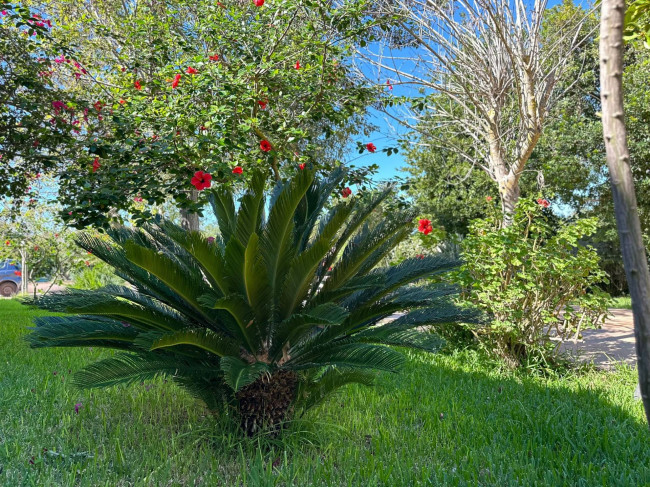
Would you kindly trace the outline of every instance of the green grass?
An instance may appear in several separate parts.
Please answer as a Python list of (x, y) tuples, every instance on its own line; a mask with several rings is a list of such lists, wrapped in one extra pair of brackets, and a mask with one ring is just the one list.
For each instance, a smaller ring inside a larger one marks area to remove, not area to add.
[(619, 297), (612, 298), (613, 305), (612, 303), (611, 307), (613, 308), (620, 309), (632, 309), (631, 302), (631, 298), (628, 296), (621, 296)]
[[(358, 486), (456, 485), (531, 486), (638, 486), (650, 484), (650, 434), (644, 422), (641, 403), (632, 400), (636, 379), (634, 371), (623, 367), (612, 373), (592, 371), (578, 376), (544, 379), (491, 371), (485, 361), (469, 351), (452, 356), (412, 354), (401, 375), (381, 375), (376, 388), (350, 387), (302, 421), (295, 422), (283, 441), (242, 439), (227, 418), (217, 419), (207, 415), (202, 407), (172, 384), (161, 379), (146, 384), (82, 392), (69, 385), (70, 373), (111, 352), (75, 349), (29, 350), (21, 338), (35, 313), (12, 301), (0, 301), (0, 486), (236, 486), (307, 485)], [(76, 403), (84, 404), (77, 415), (74, 410)]]

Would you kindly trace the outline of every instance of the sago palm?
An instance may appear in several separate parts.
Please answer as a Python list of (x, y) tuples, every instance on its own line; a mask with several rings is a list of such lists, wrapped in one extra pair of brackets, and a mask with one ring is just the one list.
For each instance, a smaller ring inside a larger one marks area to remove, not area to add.
[[(415, 286), (415, 282), (453, 268), (457, 263), (442, 257), (413, 258), (391, 267), (376, 267), (389, 251), (412, 232), (412, 211), (369, 219), (390, 193), (390, 188), (364, 201), (353, 199), (339, 201), (327, 210), (327, 202), (344, 175), (340, 170), (326, 179), (315, 179), (314, 172), (306, 169), (287, 183), (277, 183), (267, 199), (264, 195), (264, 178), (256, 177), (237, 205), (231, 192), (217, 189), (209, 195), (221, 235), (209, 239), (197, 232), (188, 232), (170, 221), (159, 221), (137, 229), (123, 228), (110, 230), (111, 243), (83, 234), (78, 239), (79, 245), (110, 265), (131, 286), (108, 286), (97, 291), (71, 290), (30, 301), (40, 308), (74, 315), (59, 317), (39, 317), (28, 339), (32, 347), (107, 347), (125, 352), (93, 364), (76, 374), (75, 383), (83, 387), (101, 387), (142, 380), (164, 373), (201, 400), (213, 411), (237, 411), (243, 429), (250, 434), (264, 428), (275, 429), (298, 411), (304, 411), (346, 383), (371, 384), (378, 371), (395, 371), (404, 359), (394, 346), (434, 351), (440, 341), (422, 327), (427, 325), (474, 319), (473, 313), (456, 308), (448, 298), (457, 291), (449, 286)], [(385, 319), (400, 311), (401, 315), (392, 321)]]

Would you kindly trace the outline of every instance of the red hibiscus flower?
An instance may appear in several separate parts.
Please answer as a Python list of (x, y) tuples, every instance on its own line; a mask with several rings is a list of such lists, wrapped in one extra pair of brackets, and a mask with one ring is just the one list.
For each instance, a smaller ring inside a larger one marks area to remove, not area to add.
[(209, 59), (212, 61), (219, 61), (219, 55), (216, 54), (214, 55), (209, 56)]
[(181, 77), (181, 75), (180, 74), (176, 74), (172, 82), (172, 88), (176, 89), (180, 81)]
[(418, 231), (424, 234), (425, 235), (427, 235), (432, 232), (433, 228), (432, 227), (431, 221), (427, 219), (421, 219), (420, 218), (419, 223)]
[(233, 167), (232, 173), (235, 174), (242, 174), (243, 172), (243, 171), (242, 167), (238, 166), (234, 168)]
[(92, 171), (93, 173), (97, 171), (100, 167), (101, 165), (99, 162), (99, 157), (95, 157), (94, 161), (93, 162)]
[(345, 198), (349, 197), (352, 193), (351, 189), (348, 187), (347, 187), (342, 190), (341, 189), (341, 194), (343, 198)]
[(201, 191), (202, 190), (211, 187), (211, 181), (212, 177), (209, 173), (205, 173), (202, 171), (197, 171), (194, 175), (191, 180), (191, 184), (195, 186), (197, 190)]
[(302, 69), (301, 68), (301, 66), (299, 61), (296, 61), (295, 66), (294, 66), (296, 70)]
[(254, 0), (254, 2), (255, 6), (260, 7), (264, 5), (265, 1), (266, 0)]
[(198, 74), (198, 70), (197, 70), (191, 66), (187, 68), (186, 73), (191, 75)]
[(300, 165), (298, 166), (300, 170), (304, 170), (306, 165), (304, 164), (306, 163), (300, 163), (302, 164), (298, 164)]
[(11, 245), (11, 241), (10, 240), (6, 240), (5, 243), (6, 246), (10, 246)]
[(14, 274), (19, 277), (23, 276), (22, 275), (21, 271), (16, 270), (15, 272), (14, 270)]
[(393, 89), (393, 87), (390, 80), (387, 80), (386, 84), (387, 84), (388, 89), (391, 90)]
[(267, 102), (265, 101), (261, 101), (261, 100), (257, 102), (259, 106), (262, 110), (265, 110), (267, 106)]
[(104, 104), (99, 101), (98, 101), (93, 104), (93, 105), (95, 109), (99, 112), (100, 112)]
[(366, 148), (369, 152), (374, 153), (376, 150), (376, 146), (372, 143), (368, 143), (367, 145), (366, 143)]
[(541, 199), (537, 199), (537, 203), (541, 206), (545, 208), (546, 208), (550, 207), (550, 203), (548, 200), (540, 198)]
[(262, 140), (260, 143), (260, 149), (264, 152), (268, 152), (272, 150), (272, 146), (268, 140)]
[(137, 90), (141, 90), (142, 88), (142, 86), (140, 82), (136, 80), (134, 84), (134, 85)]
[(486, 201), (488, 202), (490, 202), (494, 199), (490, 196), (486, 196)]
[(127, 102), (123, 99), (120, 99), (119, 102), (122, 106), (123, 105)]

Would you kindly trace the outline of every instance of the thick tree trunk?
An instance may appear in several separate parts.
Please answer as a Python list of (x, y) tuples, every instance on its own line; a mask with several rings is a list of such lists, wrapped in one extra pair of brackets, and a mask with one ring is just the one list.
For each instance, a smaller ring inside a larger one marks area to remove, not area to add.
[(499, 191), (503, 215), (503, 221), (502, 225), (505, 227), (509, 226), (513, 223), (514, 211), (520, 197), (520, 191), (519, 178), (517, 178), (513, 175), (508, 175), (498, 181)]
[(626, 138), (626, 130), (624, 118), (622, 77), (623, 69), (623, 26), (625, 11), (625, 0), (603, 0), (601, 10), (600, 41), (600, 68), (602, 114), (604, 137), (617, 224), (626, 276), (630, 292), (634, 319), (639, 383), (647, 420), (650, 424), (650, 277), (643, 243), (632, 174), (629, 163), (629, 153)]
[[(188, 231), (199, 231), (200, 227), (198, 214), (190, 212), (184, 209), (181, 209), (181, 227)], [(198, 200), (198, 191), (194, 189), (190, 193), (190, 199), (195, 202)]]

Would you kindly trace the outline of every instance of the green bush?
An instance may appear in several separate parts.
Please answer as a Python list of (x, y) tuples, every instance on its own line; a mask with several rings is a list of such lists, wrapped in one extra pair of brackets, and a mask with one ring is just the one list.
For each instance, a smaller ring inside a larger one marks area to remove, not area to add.
[[(133, 287), (111, 286), (94, 291), (74, 290), (30, 301), (43, 309), (78, 314), (70, 316), (40, 317), (28, 339), (33, 347), (106, 347), (124, 351), (120, 354), (89, 366), (75, 376), (76, 384), (86, 387), (103, 387), (143, 380), (163, 373), (203, 401), (214, 412), (236, 412), (243, 430), (250, 434), (268, 428), (274, 431), (293, 414), (316, 405), (336, 389), (350, 382), (371, 384), (378, 371), (396, 371), (404, 357), (391, 346), (436, 351), (441, 340), (421, 327), (427, 325), (472, 320), (476, 312), (458, 309), (450, 300), (458, 289), (444, 284), (423, 288), (413, 283), (457, 267), (458, 261), (439, 256), (407, 259), (395, 267), (376, 266), (402, 239), (414, 231), (412, 211), (385, 213), (382, 218), (370, 218), (390, 193), (389, 189), (364, 200), (355, 198), (334, 200), (331, 210), (326, 211), (328, 201), (344, 178), (343, 170), (324, 180), (314, 179), (314, 171), (304, 169), (290, 182), (278, 183), (267, 200), (264, 196), (264, 177), (255, 177), (251, 188), (236, 205), (232, 192), (222, 189), (213, 190), (209, 195), (221, 234), (212, 240), (197, 232), (188, 232), (166, 220), (137, 229), (122, 228), (109, 230), (110, 243), (87, 234), (79, 238), (80, 245), (108, 264)], [(392, 321), (384, 319), (399, 311), (406, 313)]]
[(548, 211), (535, 202), (521, 201), (516, 210), (513, 224), (502, 229), (500, 212), (495, 211), (486, 219), (472, 222), (469, 236), (462, 243), (464, 263), (454, 280), (463, 286), (463, 297), (493, 317), (488, 325), (470, 328), (487, 351), (504, 359), (512, 366), (535, 363), (549, 363), (556, 359), (562, 341), (579, 336), (581, 330), (595, 327), (604, 320), (610, 298), (597, 284), (606, 282), (606, 274), (599, 266), (599, 257), (593, 248), (580, 244), (582, 238), (593, 233), (597, 227), (596, 219), (582, 219), (568, 223), (555, 224)]
[(116, 276), (113, 271), (113, 268), (104, 262), (99, 261), (93, 264), (86, 265), (75, 274), (72, 286), (77, 289), (84, 289), (89, 290), (98, 289), (113, 284), (122, 284), (125, 282)]

